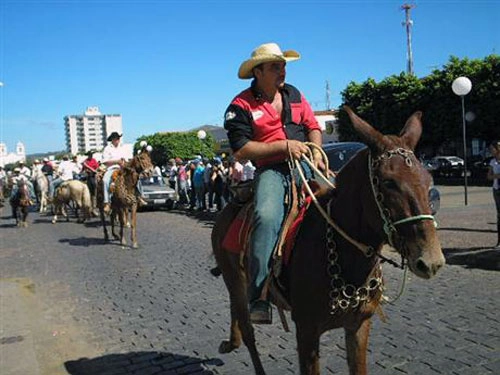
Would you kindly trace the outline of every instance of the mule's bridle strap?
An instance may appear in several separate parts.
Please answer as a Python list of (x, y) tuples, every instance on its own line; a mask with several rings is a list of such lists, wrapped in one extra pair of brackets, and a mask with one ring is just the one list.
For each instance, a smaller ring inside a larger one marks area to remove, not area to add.
[(390, 246), (395, 247), (393, 237), (397, 230), (396, 226), (407, 223), (426, 220), (432, 220), (437, 227), (436, 221), (433, 215), (425, 214), (416, 215), (398, 220), (393, 222), (388, 214), (387, 215), (388, 210), (382, 206), (381, 199), (381, 195), (377, 190), (377, 186), (378, 178), (373, 176), (373, 172), (374, 166), (380, 162), (380, 161), (389, 159), (396, 155), (404, 158), (406, 163), (409, 167), (413, 166), (412, 156), (414, 156), (413, 151), (401, 148), (397, 148), (392, 150), (386, 151), (380, 155), (376, 159), (372, 159), (371, 151), (368, 152), (368, 166), (370, 183), (375, 201), (381, 217), (384, 223), (383, 228), (388, 242)]

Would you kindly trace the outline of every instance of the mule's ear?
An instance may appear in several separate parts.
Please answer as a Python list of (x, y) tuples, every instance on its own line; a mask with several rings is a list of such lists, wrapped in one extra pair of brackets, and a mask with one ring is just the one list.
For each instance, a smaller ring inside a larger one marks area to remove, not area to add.
[(357, 132), (361, 137), (366, 144), (371, 148), (381, 149), (382, 145), (382, 141), (383, 135), (374, 128), (364, 120), (357, 116), (354, 112), (349, 106), (346, 105), (342, 107), (348, 114), (353, 126)]
[(403, 140), (408, 146), (411, 150), (414, 150), (421, 136), (422, 132), (422, 125), (421, 121), (422, 113), (423, 112), (417, 111), (410, 116), (400, 134), (400, 136)]

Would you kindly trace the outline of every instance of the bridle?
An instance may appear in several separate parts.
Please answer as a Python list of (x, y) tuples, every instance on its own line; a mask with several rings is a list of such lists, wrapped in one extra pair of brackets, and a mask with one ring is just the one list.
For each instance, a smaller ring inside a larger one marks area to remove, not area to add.
[(381, 162), (389, 160), (394, 156), (400, 156), (404, 159), (407, 166), (413, 167), (413, 163), (412, 158), (415, 158), (413, 151), (402, 148), (397, 148), (384, 152), (373, 160), (371, 154), (371, 150), (368, 154), (368, 166), (370, 183), (377, 207), (381, 218), (383, 222), (383, 229), (386, 236), (387, 242), (390, 246), (394, 247), (394, 237), (398, 232), (397, 226), (424, 220), (432, 220), (436, 226), (435, 216), (427, 214), (423, 214), (411, 216), (395, 221), (392, 220), (390, 212), (383, 204), (384, 200), (384, 197), (379, 188), (380, 181), (377, 176), (374, 176), (374, 170)]
[[(345, 311), (350, 308), (357, 308), (360, 303), (367, 303), (383, 291), (382, 270), (378, 259), (364, 284), (358, 287), (348, 283), (342, 276), (342, 269), (338, 261), (339, 255), (334, 237), (334, 230), (363, 253), (368, 258), (375, 256), (395, 266), (399, 266), (396, 262), (384, 256), (369, 245), (364, 244), (355, 240), (340, 228), (331, 218), (331, 206), (333, 198), (327, 203), (327, 213), (314, 195), (304, 175), (299, 161), (295, 160), (295, 164), (304, 185), (316, 207), (328, 224), (326, 231), (327, 259), (327, 272), (330, 278), (330, 289), (329, 294), (331, 314), (334, 314), (338, 311)], [(404, 224), (428, 220), (435, 221), (434, 216), (426, 214), (416, 215), (393, 221), (390, 212), (384, 205), (384, 197), (379, 188), (379, 178), (374, 176), (374, 172), (381, 162), (385, 162), (395, 156), (403, 157), (407, 166), (413, 167), (414, 152), (403, 148), (396, 148), (384, 152), (373, 160), (370, 150), (368, 153), (368, 171), (372, 193), (382, 221), (387, 243), (394, 247), (394, 237), (398, 232), (397, 227)], [(304, 160), (323, 181), (331, 186), (335, 187), (322, 172), (317, 169), (308, 157), (304, 156)], [(328, 159), (322, 149), (311, 143), (307, 143), (312, 149), (316, 148), (322, 155), (324, 160)], [(400, 248), (401, 260), (401, 268), (405, 268), (405, 276), (407, 268), (404, 267), (404, 251)], [(402, 294), (403, 288), (398, 297)]]
[[(373, 160), (370, 150), (368, 153), (368, 170), (371, 188), (380, 216), (383, 222), (383, 227), (387, 243), (394, 247), (394, 237), (398, 232), (397, 227), (401, 225), (426, 220), (432, 220), (436, 226), (434, 215), (424, 214), (416, 215), (393, 221), (389, 210), (383, 205), (384, 197), (379, 188), (379, 182), (378, 177), (374, 176), (374, 170), (380, 163), (388, 160), (395, 156), (399, 156), (404, 158), (406, 165), (413, 167), (415, 157), (413, 151), (399, 147), (394, 149), (385, 151)], [(388, 261), (371, 246), (362, 243), (354, 239), (335, 223), (332, 219), (329, 212), (327, 213), (318, 201), (308, 184), (299, 161), (295, 159), (295, 164), (305, 188), (319, 212), (331, 227), (335, 229), (342, 237), (353, 245), (358, 249), (367, 257), (371, 257), (377, 255), (381, 258)], [(322, 172), (318, 170), (307, 156), (303, 156), (303, 160), (312, 168), (316, 175), (332, 187), (335, 187)], [(311, 149), (315, 149), (322, 153), (323, 159), (327, 161), (327, 156), (320, 147), (312, 143), (306, 143)], [(333, 198), (327, 204), (328, 209), (330, 208)], [(389, 263), (394, 264), (394, 262), (389, 261)]]

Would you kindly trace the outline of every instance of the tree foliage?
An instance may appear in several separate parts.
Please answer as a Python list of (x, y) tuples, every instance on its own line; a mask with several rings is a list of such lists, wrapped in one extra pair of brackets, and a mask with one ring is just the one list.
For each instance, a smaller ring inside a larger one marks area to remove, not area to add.
[[(472, 90), (465, 98), (465, 110), (473, 112), (476, 117), (474, 121), (467, 124), (467, 137), (488, 140), (500, 138), (500, 55), (490, 55), (483, 59), (461, 59), (452, 56), (442, 70), (435, 70), (428, 76), (421, 78), (403, 73), (391, 76), (377, 83), (371, 78), (360, 84), (351, 82), (342, 93), (343, 104), (349, 105), (362, 117), (384, 134), (397, 134), (408, 117), (417, 110), (423, 111), (424, 130), (419, 146), (436, 151), (441, 145), (460, 138), (462, 133), (462, 115), (461, 98), (454, 94), (451, 88), (453, 80), (460, 76), (466, 76), (472, 81)], [(341, 109), (339, 113), (339, 136), (341, 140), (358, 140), (345, 111)]]
[(203, 157), (212, 158), (214, 154), (215, 141), (211, 134), (207, 133), (206, 138), (202, 140), (198, 139), (197, 132), (182, 132), (156, 133), (152, 135), (144, 135), (138, 138), (134, 146), (134, 151), (137, 152), (140, 148), (140, 142), (145, 141), (152, 146), (151, 158), (155, 165), (166, 165), (169, 159), (179, 157), (183, 159), (192, 159), (199, 155)]

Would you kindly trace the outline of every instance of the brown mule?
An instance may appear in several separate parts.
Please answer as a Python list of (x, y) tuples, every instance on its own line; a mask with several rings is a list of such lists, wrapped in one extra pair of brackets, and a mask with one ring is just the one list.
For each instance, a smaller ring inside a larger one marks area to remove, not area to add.
[(15, 220), (16, 226), (21, 227), (27, 227), (28, 225), (27, 219), (29, 211), (29, 208), (32, 203), (30, 197), (29, 189), (27, 183), (23, 180), (17, 181), (18, 190), (14, 197), (10, 198), (10, 203), (12, 211), (12, 215)]
[[(350, 375), (367, 375), (366, 355), (371, 319), (380, 302), (383, 287), (380, 260), (382, 246), (389, 243), (398, 251), (412, 272), (422, 278), (432, 278), (444, 264), (444, 260), (428, 201), (428, 191), (431, 178), (413, 153), (422, 131), (421, 113), (417, 112), (410, 117), (399, 136), (384, 136), (346, 107), (354, 128), (369, 147), (356, 155), (339, 173), (336, 180), (337, 188), (319, 201), (326, 218), (314, 205), (309, 209), (297, 234), (289, 264), (284, 267), (279, 283), (286, 287), (285, 295), (296, 327), (300, 372), (304, 375), (319, 375), (319, 341), (323, 332), (339, 327), (345, 330), (348, 366)], [(221, 246), (229, 227), (239, 208), (235, 205), (228, 205), (218, 217), (212, 233), (212, 245), (217, 264), (222, 273), (230, 297), (231, 327), (229, 341), (223, 341), (218, 349), (223, 354), (238, 348), (243, 340), (249, 351), (256, 375), (265, 374), (256, 346), (254, 332), (249, 316), (247, 301), (247, 256), (229, 252)]]
[[(121, 245), (126, 246), (127, 242), (124, 235), (124, 228), (128, 222), (128, 214), (130, 211), (130, 223), (132, 248), (138, 248), (138, 244), (136, 232), (137, 216), (137, 199), (136, 186), (141, 174), (148, 176), (152, 173), (153, 167), (149, 153), (145, 145), (142, 150), (135, 155), (133, 159), (126, 163), (126, 165), (118, 171), (114, 184), (114, 190), (111, 199), (111, 210), (110, 217), (111, 231), (113, 236), (116, 240), (120, 240)], [(102, 175), (97, 174), (96, 183), (96, 204), (99, 210), (101, 221), (103, 228), (105, 241), (109, 241), (109, 237), (105, 218), (103, 198), (103, 188)], [(115, 234), (115, 219), (118, 218), (120, 225), (120, 235)]]

